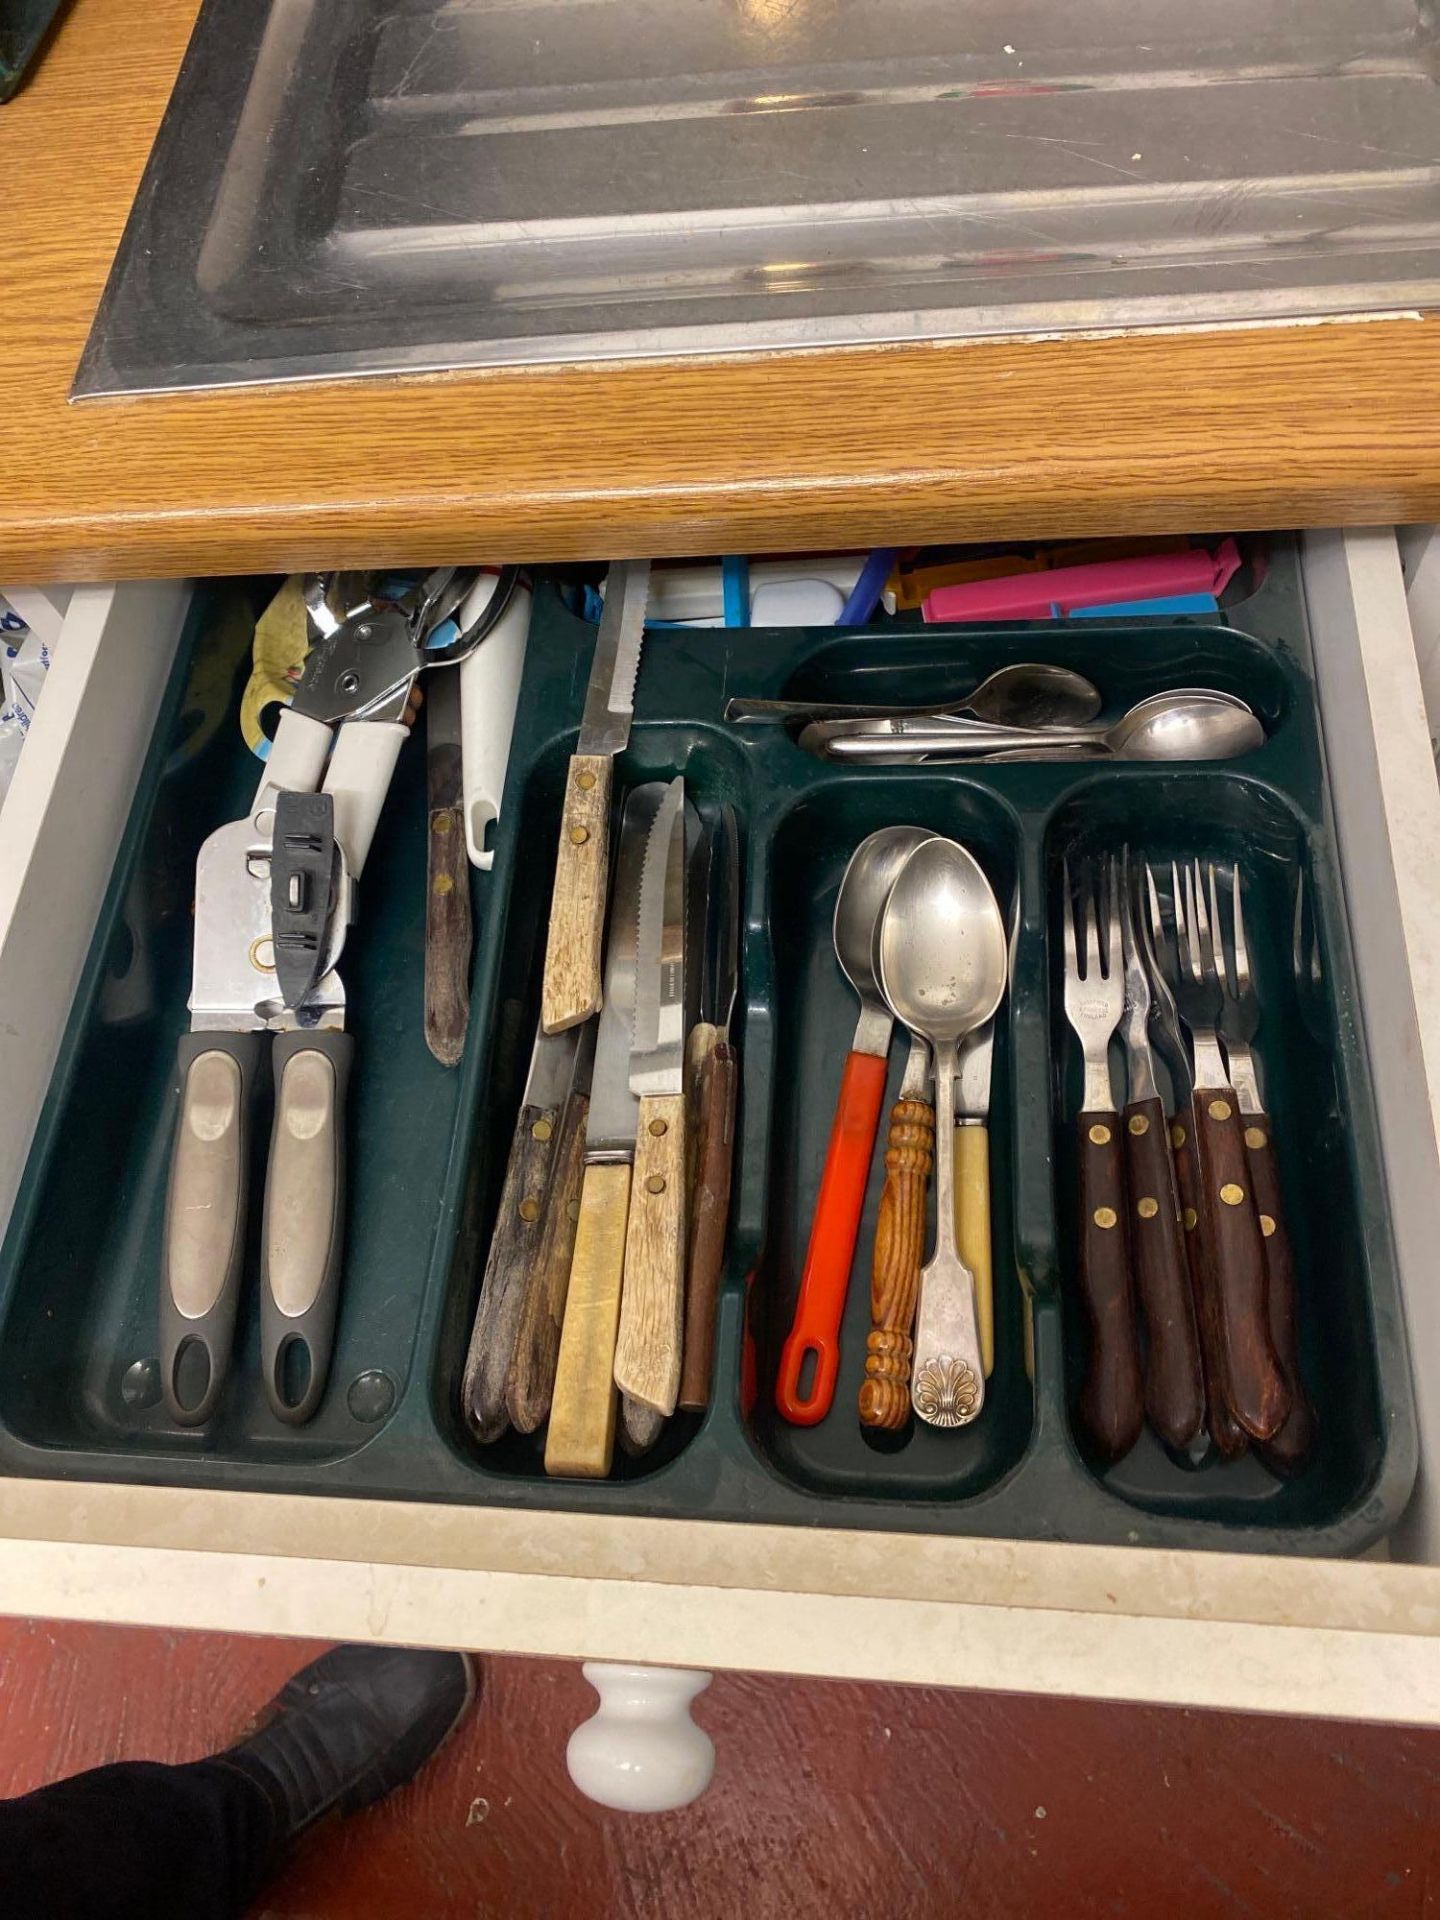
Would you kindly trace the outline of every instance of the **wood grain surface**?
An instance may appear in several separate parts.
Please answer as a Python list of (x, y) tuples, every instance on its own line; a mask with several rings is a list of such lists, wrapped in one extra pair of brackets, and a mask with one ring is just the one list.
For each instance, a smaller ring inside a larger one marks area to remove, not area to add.
[(862, 1426), (898, 1431), (909, 1423), (913, 1330), (926, 1242), (928, 1186), (935, 1148), (935, 1111), (928, 1101), (902, 1098), (891, 1111), (885, 1157), (886, 1176), (876, 1221), (871, 1276), (871, 1329), (868, 1335), (864, 1377), (857, 1401)]
[(687, 1120), (684, 1094), (645, 1095), (640, 1101), (625, 1256), (624, 1280), (614, 1365), (615, 1384), (630, 1398), (664, 1416), (674, 1413), (681, 1377), (687, 1230)]
[(602, 1001), (602, 969), (609, 866), (610, 810), (614, 761), (609, 755), (576, 755), (569, 761), (556, 855), (554, 887), (549, 918), (542, 995), (542, 1028), (547, 1034), (567, 1030), (599, 1011)]
[[(694, 1710), (718, 1748), (714, 1784), (699, 1804), (677, 1813), (639, 1818), (601, 1809), (580, 1796), (564, 1771), (565, 1740), (596, 1703), (576, 1664), (488, 1658), (477, 1708), (416, 1782), (368, 1813), (309, 1835), (257, 1903), (254, 1920), (673, 1920), (728, 1920), (740, 1896), (751, 1920), (814, 1920), (838, 1912), (895, 1920), (931, 1915), (1062, 1915), (1068, 1920), (1359, 1920), (1429, 1920), (1440, 1894), (1440, 1732), (923, 1689), (720, 1674)], [(14, 1794), (113, 1758), (189, 1760), (237, 1738), (247, 1720), (318, 1647), (289, 1640), (0, 1620), (0, 1794)]]
[(0, 116), (0, 233), (7, 277), (0, 332), (0, 574), (32, 581), (425, 562), (677, 554), (865, 543), (1427, 520), (1440, 517), (1440, 411), (1423, 403), (1440, 385), (1440, 318), (817, 352), (736, 359), (388, 379), (67, 405), (68, 390), (199, 0), (74, 0), (31, 80)]
[(613, 1456), (617, 1398), (613, 1381), (615, 1342), (619, 1319), (631, 1177), (629, 1164), (587, 1165), (583, 1174), (580, 1207), (546, 1441), (545, 1463), (547, 1474), (603, 1477), (609, 1472)]

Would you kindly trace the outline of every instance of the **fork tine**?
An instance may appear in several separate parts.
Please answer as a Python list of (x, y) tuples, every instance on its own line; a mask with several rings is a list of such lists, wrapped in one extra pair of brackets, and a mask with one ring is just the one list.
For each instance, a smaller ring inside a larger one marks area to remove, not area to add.
[(1207, 866), (1207, 879), (1211, 928), (1211, 948), (1215, 970), (1224, 993), (1233, 996), (1238, 990), (1232, 983), (1233, 976), (1228, 957), (1217, 886), (1216, 869), (1213, 862)]
[(1143, 866), (1146, 888), (1152, 958), (1167, 951), (1167, 940), (1154, 875), (1149, 863), (1145, 862)]
[(1247, 993), (1251, 985), (1250, 973), (1243, 918), (1240, 870), (1237, 863), (1232, 870), (1232, 903), (1234, 968), (1238, 993)]
[(1085, 901), (1085, 970), (1083, 978), (1091, 980), (1100, 975), (1100, 965), (1095, 890), (1092, 876), (1091, 884), (1086, 888)]
[(1077, 978), (1078, 972), (1074, 915), (1076, 911), (1076, 902), (1072, 892), (1067, 859), (1062, 860), (1062, 925), (1063, 951), (1065, 974), (1068, 979)]
[(1108, 898), (1108, 977), (1117, 980), (1122, 976), (1124, 968), (1118, 861), (1112, 856), (1107, 864)]
[(1183, 883), (1179, 866), (1171, 861), (1173, 910), (1177, 943), (1177, 968), (1180, 972), (1198, 975), (1195, 947), (1195, 921), (1193, 891), (1189, 869), (1185, 868)]
[(1187, 879), (1190, 883), (1187, 900), (1193, 908), (1195, 925), (1192, 937), (1196, 945), (1195, 971), (1197, 979), (1214, 970), (1214, 946), (1205, 894), (1204, 879), (1199, 860), (1194, 859), (1187, 870)]

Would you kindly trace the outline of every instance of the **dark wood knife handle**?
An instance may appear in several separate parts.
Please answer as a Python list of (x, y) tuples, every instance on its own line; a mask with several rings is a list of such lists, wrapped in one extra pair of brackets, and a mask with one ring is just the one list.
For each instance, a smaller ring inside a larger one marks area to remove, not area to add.
[(1236, 1097), (1230, 1088), (1196, 1088), (1192, 1103), (1201, 1180), (1201, 1228), (1208, 1236), (1228, 1383), (1229, 1408), (1241, 1427), (1255, 1439), (1268, 1439), (1278, 1431), (1290, 1409), (1291, 1397), (1271, 1339), (1265, 1254)]
[(1129, 1229), (1135, 1284), (1147, 1337), (1143, 1376), (1145, 1412), (1153, 1429), (1166, 1444), (1181, 1451), (1196, 1437), (1205, 1416), (1204, 1393), (1196, 1318), (1167, 1132), (1161, 1101), (1155, 1098), (1126, 1106), (1122, 1119), (1130, 1208)]
[(716, 1309), (728, 1230), (738, 1086), (738, 1062), (734, 1048), (713, 1026), (703, 1035), (695, 1065), (693, 1155), (682, 1370), (678, 1406), (691, 1410), (704, 1410), (711, 1397)]
[(1211, 1442), (1224, 1459), (1240, 1458), (1248, 1450), (1248, 1438), (1230, 1411), (1223, 1343), (1220, 1330), (1216, 1286), (1209, 1259), (1208, 1242), (1200, 1222), (1200, 1179), (1193, 1122), (1187, 1109), (1172, 1119), (1170, 1131), (1185, 1248), (1195, 1306), (1205, 1395), (1205, 1423)]
[(425, 1039), (431, 1052), (445, 1066), (456, 1066), (463, 1052), (469, 1016), (469, 980), (472, 943), (471, 897), (462, 811), (457, 805), (430, 810), (428, 823), (424, 1012)]
[(579, 1210), (589, 1098), (583, 1094), (571, 1094), (563, 1111), (538, 1246), (524, 1299), (504, 1396), (510, 1420), (519, 1432), (534, 1432), (549, 1415), (565, 1311)]
[(520, 1110), (511, 1144), (496, 1221), (489, 1249), (462, 1382), (462, 1405), (471, 1431), (483, 1442), (491, 1442), (507, 1431), (506, 1385), (514, 1356), (522, 1309), (539, 1249), (553, 1157), (553, 1136), (559, 1117), (555, 1111), (528, 1104)]
[(1242, 1116), (1246, 1149), (1267, 1268), (1269, 1320), (1273, 1344), (1291, 1395), (1290, 1412), (1277, 1432), (1257, 1449), (1266, 1465), (1279, 1476), (1289, 1478), (1305, 1467), (1313, 1447), (1316, 1417), (1299, 1368), (1298, 1295), (1294, 1254), (1286, 1220), (1271, 1118), (1262, 1113)]
[(1140, 1360), (1128, 1250), (1124, 1176), (1119, 1117), (1114, 1111), (1081, 1113), (1078, 1123), (1079, 1185), (1079, 1286), (1089, 1330), (1089, 1349), (1078, 1409), (1082, 1427), (1096, 1451), (1107, 1461), (1118, 1460), (1132, 1448), (1140, 1434), (1144, 1415)]
[(859, 1416), (862, 1426), (895, 1431), (907, 1425), (911, 1414), (910, 1380), (913, 1354), (913, 1332), (926, 1239), (928, 1185), (935, 1149), (936, 1122), (934, 1108), (926, 1101), (901, 1099), (891, 1111), (885, 1157), (886, 1178), (879, 1205), (872, 1258), (871, 1319), (864, 1378), (859, 1391)]

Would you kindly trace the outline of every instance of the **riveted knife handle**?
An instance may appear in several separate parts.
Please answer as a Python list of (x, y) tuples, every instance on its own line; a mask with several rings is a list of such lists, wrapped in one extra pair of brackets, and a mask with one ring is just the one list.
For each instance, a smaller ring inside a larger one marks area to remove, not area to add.
[(279, 1034), (274, 1045), (275, 1108), (265, 1191), (260, 1329), (263, 1378), (272, 1413), (289, 1425), (305, 1424), (318, 1408), (328, 1378), (340, 1289), (345, 1197), (345, 1112), (354, 1041), (351, 1035), (330, 1029)]
[(1252, 1439), (1268, 1439), (1278, 1431), (1290, 1409), (1291, 1394), (1279, 1364), (1270, 1331), (1264, 1244), (1255, 1204), (1236, 1097), (1231, 1088), (1196, 1088), (1192, 1103), (1201, 1181), (1201, 1227), (1209, 1236), (1231, 1413)]
[(244, 1252), (252, 1104), (262, 1065), (264, 1034), (202, 1032), (183, 1035), (178, 1048), (179, 1104), (165, 1214), (160, 1311), (160, 1354), (163, 1392), (170, 1417), (183, 1426), (200, 1426), (213, 1415), (229, 1368)]
[(469, 1429), (484, 1443), (494, 1442), (507, 1430), (506, 1388), (515, 1355), (525, 1297), (542, 1243), (559, 1116), (555, 1110), (527, 1104), (521, 1108), (514, 1130), (462, 1380), (462, 1407)]
[(453, 1068), (463, 1053), (469, 1016), (469, 978), (472, 943), (471, 899), (462, 810), (458, 805), (431, 809), (428, 819), (426, 928), (425, 941), (424, 1029), (427, 1047), (440, 1063)]
[(555, 1033), (579, 1024), (599, 1010), (602, 999), (602, 945), (608, 881), (612, 775), (614, 762), (609, 755), (576, 755), (571, 758), (566, 778), (543, 980), (541, 1024), (545, 1033)]
[(1226, 1365), (1219, 1320), (1217, 1287), (1210, 1260), (1209, 1241), (1200, 1221), (1201, 1188), (1194, 1126), (1187, 1108), (1172, 1118), (1170, 1132), (1185, 1251), (1194, 1301), (1201, 1357), (1205, 1404), (1205, 1425), (1211, 1442), (1223, 1458), (1238, 1458), (1248, 1450), (1249, 1439), (1230, 1411)]
[(983, 1122), (971, 1121), (954, 1128), (952, 1147), (956, 1204), (956, 1236), (959, 1255), (974, 1277), (976, 1318), (984, 1377), (989, 1378), (993, 1370), (995, 1353), (993, 1264), (988, 1127)]
[[(839, 1335), (885, 1088), (887, 1059), (853, 1050), (847, 1057), (820, 1185), (793, 1323), (782, 1350), (775, 1394), (777, 1410), (792, 1424), (813, 1425), (824, 1419), (832, 1405), (839, 1369)], [(813, 1359), (813, 1375), (805, 1392), (801, 1392), (806, 1361)]]
[(872, 1258), (871, 1318), (864, 1377), (858, 1394), (861, 1426), (886, 1430), (903, 1429), (910, 1417), (910, 1380), (913, 1351), (913, 1331), (925, 1245), (928, 1183), (935, 1149), (935, 1111), (928, 1101), (901, 1099), (891, 1111), (885, 1158), (886, 1178), (879, 1205)]
[(684, 1313), (684, 1282), (686, 1243), (686, 1118), (684, 1094), (647, 1095), (640, 1099), (620, 1317), (614, 1368), (615, 1383), (623, 1394), (665, 1416), (674, 1412), (680, 1383)]
[(601, 1479), (609, 1473), (613, 1459), (617, 1400), (613, 1372), (623, 1277), (632, 1170), (628, 1162), (586, 1165), (583, 1174), (579, 1213), (545, 1449), (546, 1474)]
[(691, 1410), (704, 1410), (711, 1396), (716, 1311), (729, 1221), (738, 1085), (738, 1063), (735, 1050), (714, 1026), (694, 1029), (691, 1054), (694, 1083), (690, 1147), (693, 1164), (688, 1239), (685, 1320), (679, 1406)]
[(1269, 1318), (1272, 1341), (1292, 1397), (1289, 1414), (1275, 1434), (1257, 1447), (1262, 1461), (1280, 1477), (1292, 1477), (1306, 1465), (1314, 1443), (1315, 1417), (1299, 1366), (1298, 1295), (1294, 1253), (1286, 1219), (1271, 1118), (1265, 1113), (1242, 1116), (1247, 1156), (1264, 1247), (1267, 1274)]
[(541, 1227), (540, 1245), (530, 1265), (511, 1365), (506, 1379), (505, 1404), (512, 1424), (521, 1432), (534, 1432), (549, 1415), (579, 1216), (588, 1096), (572, 1093), (564, 1108)]
[(1199, 1341), (1170, 1150), (1161, 1101), (1156, 1098), (1129, 1104), (1121, 1117), (1130, 1203), (1129, 1230), (1135, 1283), (1148, 1342), (1143, 1374), (1145, 1412), (1154, 1431), (1167, 1445), (1183, 1451), (1200, 1431), (1205, 1411)]
[(1134, 1446), (1143, 1425), (1143, 1395), (1126, 1226), (1124, 1172), (1118, 1115), (1113, 1111), (1081, 1113), (1078, 1123), (1079, 1187), (1079, 1286), (1090, 1335), (1086, 1367), (1078, 1408), (1081, 1424), (1096, 1452), (1107, 1462), (1120, 1459)]

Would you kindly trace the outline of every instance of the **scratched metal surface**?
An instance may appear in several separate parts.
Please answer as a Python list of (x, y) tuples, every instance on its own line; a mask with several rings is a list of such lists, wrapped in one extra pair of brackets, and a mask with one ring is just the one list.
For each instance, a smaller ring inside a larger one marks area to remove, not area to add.
[(829, 0), (207, 0), (77, 381), (81, 394), (494, 363), (937, 337), (1014, 330), (1267, 317), (1434, 304), (1440, 296), (1440, 108), (1432, 0)]
[[(576, 1665), (504, 1660), (488, 1662), (481, 1706), (417, 1783), (371, 1814), (313, 1835), (257, 1906), (253, 1920), (566, 1920), (574, 1914), (621, 1920), (802, 1920), (854, 1913), (868, 1920), (928, 1920), (931, 1915), (1064, 1915), (1066, 1920), (1235, 1920), (1429, 1920), (1440, 1897), (1440, 1832), (1435, 1819), (1440, 1733), (851, 1684), (719, 1676), (696, 1710), (719, 1748), (711, 1793), (688, 1811), (646, 1819), (606, 1812), (577, 1795), (563, 1769), (564, 1741), (595, 1702)], [(188, 1759), (235, 1738), (244, 1721), (314, 1649), (296, 1642), (7, 1620), (0, 1623), (0, 1795), (116, 1757)]]

